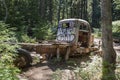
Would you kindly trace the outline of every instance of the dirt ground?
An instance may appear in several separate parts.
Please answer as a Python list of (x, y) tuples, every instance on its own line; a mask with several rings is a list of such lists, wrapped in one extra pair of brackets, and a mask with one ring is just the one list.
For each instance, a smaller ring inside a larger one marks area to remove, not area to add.
[[(68, 63), (64, 61), (58, 62), (57, 63), (54, 61), (43, 61), (45, 62), (35, 64), (28, 68), (24, 68), (22, 71), (22, 73), (18, 76), (20, 79), (21, 80), (51, 80), (52, 79), (52, 75), (57, 69), (64, 70), (69, 69), (67, 70), (73, 69), (73, 67), (77, 66), (71, 62), (72, 63)], [(82, 61), (85, 60), (83, 61), (89, 60), (89, 55), (85, 55), (87, 56), (80, 56), (72, 58), (69, 59), (72, 61), (77, 62), (78, 66), (79, 65), (81, 60)], [(114, 48), (116, 51), (117, 55), (120, 55), (120, 43), (118, 44), (114, 43)], [(99, 41), (99, 39), (96, 39), (95, 42)]]
[[(83, 56), (71, 57), (69, 61), (68, 62), (62, 61), (58, 62), (54, 60), (56, 59), (49, 61), (45, 61), (41, 63), (36, 63), (38, 64), (32, 65), (32, 66), (28, 68), (24, 68), (22, 71), (22, 73), (18, 76), (20, 79), (21, 80), (52, 80), (52, 75), (55, 71), (59, 69), (62, 70), (73, 70), (74, 68), (75, 67), (79, 65), (80, 65), (81, 62), (79, 61), (84, 61), (85, 62), (89, 60), (89, 55), (87, 55)], [(75, 63), (77, 64), (74, 64)]]
[(26, 80), (50, 80), (51, 76), (51, 73), (52, 75), (54, 71), (50, 68), (47, 62), (42, 62), (44, 63), (39, 63), (28, 68), (23, 70), (22, 74), (19, 76), (21, 76), (21, 80), (25, 79)]

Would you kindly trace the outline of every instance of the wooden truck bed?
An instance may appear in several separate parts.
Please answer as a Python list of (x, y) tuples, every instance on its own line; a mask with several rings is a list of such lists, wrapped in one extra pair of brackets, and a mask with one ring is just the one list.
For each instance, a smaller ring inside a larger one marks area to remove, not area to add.
[(76, 53), (81, 54), (89, 53), (89, 52), (97, 50), (99, 48), (89, 47), (91, 48), (87, 47), (81, 47), (78, 45), (73, 44), (65, 42), (45, 42), (43, 43), (19, 43), (17, 44), (21, 45), (22, 48), (27, 50), (30, 51), (35, 51), (36, 53), (42, 55), (40, 56), (47, 55), (57, 55), (57, 59), (58, 57), (59, 59), (60, 55), (64, 55), (66, 60), (68, 59), (70, 53), (71, 56), (72, 54), (75, 55)]
[(58, 57), (59, 59), (60, 55), (66, 55), (66, 58), (64, 59), (67, 59), (69, 54), (70, 54), (71, 50), (70, 52), (71, 44), (70, 43), (64, 42), (50, 42), (48, 43), (19, 43), (17, 44), (21, 45), (22, 48), (27, 50), (30, 51), (34, 51), (38, 54), (43, 55), (52, 55), (50, 54), (55, 55), (57, 55), (57, 59)]

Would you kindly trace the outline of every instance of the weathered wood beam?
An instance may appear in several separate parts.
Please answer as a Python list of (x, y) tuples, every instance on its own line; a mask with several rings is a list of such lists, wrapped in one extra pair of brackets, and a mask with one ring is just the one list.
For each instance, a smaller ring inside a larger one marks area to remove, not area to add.
[(67, 50), (65, 57), (66, 62), (69, 58), (70, 50), (70, 45), (69, 47), (68, 45)]

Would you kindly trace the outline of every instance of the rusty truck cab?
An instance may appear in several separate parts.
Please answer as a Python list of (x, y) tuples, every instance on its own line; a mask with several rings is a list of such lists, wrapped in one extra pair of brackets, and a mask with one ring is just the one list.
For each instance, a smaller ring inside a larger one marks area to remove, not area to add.
[[(62, 20), (59, 22), (57, 36), (57, 40), (62, 41), (68, 42), (69, 43), (76, 44), (76, 45), (80, 44), (81, 47), (90, 47), (91, 45), (92, 40), (93, 40), (91, 36), (91, 31), (89, 23), (87, 21), (80, 19), (65, 19), (63, 20)], [(64, 30), (65, 28), (70, 30), (67, 34), (67, 30)]]

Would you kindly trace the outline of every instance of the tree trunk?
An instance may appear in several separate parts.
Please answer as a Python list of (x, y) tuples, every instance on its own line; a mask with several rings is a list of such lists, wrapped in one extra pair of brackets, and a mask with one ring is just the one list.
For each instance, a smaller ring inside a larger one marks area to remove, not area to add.
[(98, 0), (92, 0), (93, 4), (92, 2), (92, 27), (100, 28), (100, 22), (99, 24), (100, 20), (100, 9), (99, 4), (100, 6), (100, 1)]
[(60, 17), (61, 7), (62, 2), (63, 1), (59, 0), (59, 4), (58, 15), (57, 14), (58, 18), (58, 23), (60, 21)]
[(62, 19), (66, 18), (65, 17), (65, 6), (64, 2), (65, 4), (64, 0), (63, 1), (63, 6), (62, 15)]
[(49, 17), (48, 15), (49, 19), (49, 20), (52, 24), (53, 16), (53, 0), (52, 0), (50, 1), (49, 2)]
[(112, 33), (112, 19), (111, 4), (111, 0), (101, 0), (101, 20), (102, 34), (102, 42), (103, 56), (103, 66), (102, 73), (103, 71), (102, 80), (116, 80), (115, 75), (115, 71), (116, 65), (115, 67), (116, 61), (116, 54), (113, 48), (113, 44)]
[(88, 6), (87, 8), (88, 2), (88, 0), (86, 0), (85, 3), (85, 20), (88, 20), (88, 12), (87, 10)]
[(6, 3), (6, 1), (4, 0), (2, 0), (5, 8), (5, 13), (6, 11), (4, 19), (5, 23), (8, 17), (8, 9)]
[(83, 6), (83, 0), (81, 0), (81, 19), (83, 19), (83, 8), (84, 4)]
[(70, 0), (70, 7), (71, 5), (70, 10), (70, 16), (72, 19), (73, 15), (73, 6), (72, 8), (73, 4), (72, 0)]

